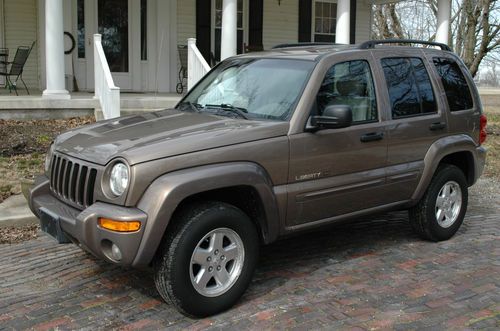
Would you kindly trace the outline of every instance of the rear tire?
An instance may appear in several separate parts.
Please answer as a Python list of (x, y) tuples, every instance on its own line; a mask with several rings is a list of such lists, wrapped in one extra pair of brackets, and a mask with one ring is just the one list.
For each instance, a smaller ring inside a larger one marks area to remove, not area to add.
[(248, 216), (239, 209), (229, 204), (218, 202), (207, 202), (189, 206), (177, 214), (169, 231), (162, 244), (154, 262), (155, 282), (158, 291), (165, 300), (174, 305), (182, 314), (198, 317), (203, 317), (219, 313), (233, 306), (242, 295), (250, 283), (258, 259), (259, 239), (255, 226)]
[(409, 217), (410, 223), (413, 229), (421, 238), (435, 242), (449, 239), (457, 232), (463, 222), (467, 208), (468, 200), (468, 188), (465, 176), (459, 168), (453, 165), (444, 164), (439, 166), (426, 192), (418, 204), (409, 210)]

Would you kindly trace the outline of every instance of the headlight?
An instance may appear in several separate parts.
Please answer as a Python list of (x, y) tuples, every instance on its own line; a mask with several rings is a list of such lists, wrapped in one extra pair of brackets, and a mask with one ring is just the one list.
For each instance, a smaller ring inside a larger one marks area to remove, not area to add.
[(45, 163), (45, 173), (48, 174), (50, 169), (50, 164), (51, 160), (54, 150), (54, 144), (52, 143), (49, 148), (49, 149), (46, 154)]
[(111, 171), (110, 180), (110, 187), (111, 191), (114, 195), (119, 196), (123, 194), (127, 188), (129, 180), (129, 174), (128, 167), (124, 164), (119, 162), (114, 165)]

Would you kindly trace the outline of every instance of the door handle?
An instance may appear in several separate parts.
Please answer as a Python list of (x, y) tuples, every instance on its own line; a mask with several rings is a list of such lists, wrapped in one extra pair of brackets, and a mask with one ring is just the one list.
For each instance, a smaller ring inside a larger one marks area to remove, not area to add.
[(382, 132), (371, 132), (373, 133), (368, 133), (361, 136), (360, 139), (361, 142), (368, 142), (382, 140), (384, 135), (384, 133)]
[(434, 122), (436, 123), (432, 123), (429, 128), (432, 131), (441, 130), (445, 128), (446, 127), (446, 123), (444, 122)]

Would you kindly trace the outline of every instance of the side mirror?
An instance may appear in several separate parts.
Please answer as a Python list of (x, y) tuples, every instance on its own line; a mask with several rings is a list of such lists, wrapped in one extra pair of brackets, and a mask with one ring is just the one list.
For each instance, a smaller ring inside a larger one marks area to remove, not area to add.
[(343, 128), (351, 126), (352, 122), (352, 111), (350, 106), (346, 105), (328, 105), (324, 110), (322, 116), (312, 116), (310, 120), (311, 126), (317, 129), (330, 129)]

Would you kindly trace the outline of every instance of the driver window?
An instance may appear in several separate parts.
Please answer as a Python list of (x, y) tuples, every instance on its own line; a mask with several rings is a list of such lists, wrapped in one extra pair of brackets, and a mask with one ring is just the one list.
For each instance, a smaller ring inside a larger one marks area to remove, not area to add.
[(323, 81), (317, 96), (317, 111), (320, 116), (327, 105), (347, 105), (351, 107), (353, 116), (353, 123), (377, 121), (377, 106), (373, 80), (368, 62), (363, 60), (357, 60), (355, 61), (349, 61), (336, 64), (329, 69)]

